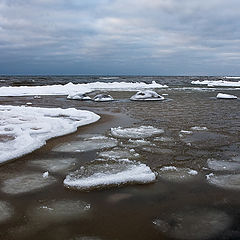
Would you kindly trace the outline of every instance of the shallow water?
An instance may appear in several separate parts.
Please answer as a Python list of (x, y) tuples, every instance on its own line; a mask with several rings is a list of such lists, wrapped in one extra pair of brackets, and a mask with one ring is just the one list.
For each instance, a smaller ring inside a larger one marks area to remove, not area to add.
[[(1, 97), (1, 104), (7, 104), (18, 105), (33, 102), (32, 106), (51, 107), (74, 107), (93, 111), (103, 117), (100, 121), (91, 125), (82, 127), (75, 133), (48, 141), (47, 145), (38, 150), (11, 163), (1, 166), (0, 170), (1, 190), (6, 179), (13, 179), (23, 173), (28, 174), (33, 173), (42, 174), (47, 170), (39, 165), (30, 162), (46, 159), (74, 159), (74, 165), (61, 171), (50, 171), (50, 176), (55, 178), (56, 182), (43, 188), (25, 192), (16, 196), (0, 190), (0, 197), (1, 201), (7, 202), (12, 210), (11, 217), (0, 223), (0, 239), (59, 239), (98, 239), (216, 239), (240, 239), (240, 193), (238, 189), (209, 184), (205, 175), (213, 174), (223, 176), (224, 172), (210, 169), (208, 165), (208, 159), (231, 161), (236, 161), (240, 155), (240, 101), (220, 100), (215, 98), (217, 92), (209, 91), (195, 91), (174, 89), (173, 88), (156, 91), (161, 94), (168, 93), (167, 100), (162, 102), (133, 102), (127, 99), (135, 92), (107, 92), (119, 101), (105, 103), (83, 102), (68, 100), (62, 96), (43, 96), (40, 100), (32, 97)], [(156, 127), (165, 131), (157, 136), (151, 136), (145, 139), (149, 143), (145, 146), (124, 139), (118, 140), (119, 148), (135, 149), (134, 153), (139, 154), (137, 160), (149, 166), (152, 170), (161, 174), (161, 168), (165, 166), (174, 166), (180, 169), (192, 169), (198, 172), (186, 181), (178, 181), (171, 176), (162, 178), (159, 175), (154, 183), (143, 185), (125, 185), (120, 187), (104, 188), (92, 191), (81, 191), (64, 188), (63, 181), (67, 174), (85, 165), (98, 158), (98, 153), (109, 149), (95, 150), (87, 152), (58, 152), (52, 150), (61, 144), (82, 141), (82, 136), (87, 134), (111, 136), (110, 127), (135, 127), (144, 125)], [(64, 203), (64, 208), (72, 210), (72, 205), (67, 202), (82, 201), (91, 206), (89, 211), (64, 218), (64, 214), (57, 220), (53, 216), (50, 221), (44, 221), (44, 214), (38, 218), (35, 211), (40, 207), (54, 207), (47, 203), (56, 202)], [(226, 174), (240, 174), (238, 169), (228, 170)], [(207, 127), (202, 130), (193, 130), (192, 127)], [(234, 90), (234, 95), (240, 96), (240, 91)], [(194, 238), (194, 231), (198, 232), (198, 237)], [(189, 222), (193, 223), (188, 227)]]

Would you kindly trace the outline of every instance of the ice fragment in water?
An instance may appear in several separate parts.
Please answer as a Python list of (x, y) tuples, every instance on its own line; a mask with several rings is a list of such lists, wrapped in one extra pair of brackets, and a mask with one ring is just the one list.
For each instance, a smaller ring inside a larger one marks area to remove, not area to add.
[(218, 99), (236, 99), (239, 97), (232, 95), (228, 94), (218, 93), (217, 96)]
[(208, 174), (207, 179), (209, 183), (219, 187), (222, 188), (236, 190), (240, 190), (240, 174), (232, 174), (227, 175), (209, 175)]
[(103, 94), (100, 94), (96, 95), (93, 99), (93, 101), (98, 102), (102, 102), (113, 101), (114, 100), (112, 96), (111, 95)]
[(208, 163), (208, 167), (213, 170), (218, 171), (235, 171), (240, 170), (240, 162), (227, 161), (219, 160), (210, 159), (206, 162)]
[(44, 172), (42, 176), (44, 177), (42, 178), (48, 178), (49, 174), (48, 170), (47, 172)]
[(119, 138), (134, 139), (138, 139), (150, 137), (154, 135), (162, 134), (165, 131), (162, 129), (155, 128), (151, 126), (139, 126), (141, 127), (131, 128), (125, 128), (119, 127), (115, 128), (111, 128), (111, 132), (112, 136)]
[(8, 220), (13, 214), (13, 212), (14, 212), (12, 207), (8, 203), (4, 201), (0, 201), (0, 223), (1, 223)]
[(134, 156), (135, 150), (133, 151), (126, 149), (113, 149), (110, 151), (106, 151), (100, 152), (98, 156), (101, 158), (109, 159), (110, 160), (127, 159), (136, 159), (136, 158), (135, 154)]
[(100, 188), (116, 186), (124, 184), (131, 183), (129, 184), (136, 183), (141, 184), (153, 182), (156, 178), (154, 174), (149, 167), (144, 164), (133, 162), (128, 162), (119, 160), (119, 162), (101, 162), (97, 161), (68, 175), (67, 176), (64, 181), (64, 185), (69, 188), (72, 188), (82, 190), (86, 190)]
[(160, 101), (164, 100), (164, 97), (159, 95), (159, 94), (154, 91), (150, 90), (145, 90), (143, 91), (139, 91), (134, 95), (130, 98), (130, 100), (137, 101)]
[(6, 193), (11, 194), (20, 194), (38, 190), (45, 187), (50, 185), (56, 182), (56, 180), (54, 177), (50, 176), (47, 178), (43, 178), (42, 174), (40, 173), (31, 173), (27, 174), (22, 174), (15, 177), (10, 178), (4, 181), (1, 190)]

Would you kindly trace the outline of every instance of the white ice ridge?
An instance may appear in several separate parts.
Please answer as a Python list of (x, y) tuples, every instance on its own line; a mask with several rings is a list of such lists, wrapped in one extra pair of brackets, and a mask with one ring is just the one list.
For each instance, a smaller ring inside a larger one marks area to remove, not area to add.
[(80, 126), (86, 125), (97, 121), (100, 117), (94, 113), (87, 111), (79, 110), (72, 108), (67, 109), (53, 108), (43, 108), (19, 106), (0, 106), (0, 163), (16, 158), (31, 152), (44, 145), (48, 139), (55, 137), (60, 136), (74, 132)]
[(196, 80), (198, 81), (192, 81), (191, 84), (198, 85), (207, 85), (209, 87), (240, 87), (240, 81), (226, 81), (222, 80), (216, 81), (206, 80), (202, 81)]
[(154, 81), (149, 84), (142, 82), (110, 82), (112, 83), (97, 82), (82, 84), (76, 84), (70, 83), (63, 85), (59, 85), (37, 86), (31, 86), (9, 87), (0, 87), (0, 96), (21, 96), (44, 95), (73, 95), (78, 93), (82, 93), (82, 94), (90, 92), (97, 90), (127, 91), (132, 90), (151, 89), (162, 88), (166, 88), (169, 86), (159, 84)]

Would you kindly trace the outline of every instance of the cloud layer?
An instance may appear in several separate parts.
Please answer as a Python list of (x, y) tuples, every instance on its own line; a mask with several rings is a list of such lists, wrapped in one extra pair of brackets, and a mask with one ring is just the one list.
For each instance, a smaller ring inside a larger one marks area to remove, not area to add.
[(93, 0), (0, 0), (0, 74), (9, 73), (48, 74), (141, 74), (152, 75), (156, 74), (163, 75), (207, 75), (239, 74), (240, 52), (240, 45), (239, 16), (240, 2), (236, 0), (205, 0), (201, 1), (196, 0)]

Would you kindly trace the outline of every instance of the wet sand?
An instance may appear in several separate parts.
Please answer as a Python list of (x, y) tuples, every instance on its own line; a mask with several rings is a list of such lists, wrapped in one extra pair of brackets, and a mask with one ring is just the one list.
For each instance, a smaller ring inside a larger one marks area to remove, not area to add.
[[(49, 107), (75, 108), (89, 110), (101, 115), (101, 119), (96, 123), (79, 128), (75, 133), (49, 140), (46, 146), (32, 153), (1, 166), (0, 171), (1, 182), (18, 173), (43, 172), (39, 167), (29, 165), (28, 162), (35, 159), (50, 158), (74, 158), (78, 160), (74, 168), (78, 168), (96, 158), (98, 151), (94, 151), (79, 153), (53, 152), (52, 149), (62, 143), (74, 141), (84, 134), (108, 134), (110, 128), (119, 126), (128, 127), (143, 125), (149, 125), (164, 129), (165, 133), (160, 136), (171, 139), (167, 141), (154, 141), (154, 137), (148, 140), (155, 145), (134, 147), (140, 155), (139, 161), (147, 164), (154, 171), (159, 172), (163, 166), (173, 166), (181, 168), (190, 168), (199, 172), (191, 181), (172, 181), (159, 177), (155, 183), (143, 185), (132, 185), (85, 192), (67, 189), (62, 184), (67, 173), (50, 173), (57, 179), (55, 183), (40, 190), (17, 195), (12, 195), (0, 191), (0, 199), (10, 203), (14, 208), (14, 214), (10, 219), (0, 225), (0, 239), (61, 239), (79, 239), (84, 236), (97, 237), (101, 239), (218, 239), (240, 239), (240, 233), (239, 222), (240, 192), (235, 190), (223, 189), (207, 183), (205, 176), (213, 171), (207, 167), (207, 159), (214, 158), (225, 160), (240, 155), (240, 149), (239, 134), (240, 130), (239, 101), (234, 102), (214, 99), (215, 93), (211, 92), (185, 92), (174, 90), (163, 90), (159, 93), (168, 93), (167, 100), (163, 102), (132, 102), (126, 99), (134, 94), (130, 92), (111, 92), (112, 96), (121, 100), (113, 102), (105, 103), (83, 102), (68, 100), (63, 96), (44, 96), (40, 99), (33, 99), (33, 97), (1, 98), (1, 104), (18, 105), (33, 102), (32, 106)], [(91, 210), (83, 217), (52, 222), (41, 220), (34, 222), (31, 217), (31, 210), (40, 204), (63, 199), (68, 200), (81, 200), (91, 204)], [(197, 234), (194, 238), (187, 234), (190, 228), (184, 227), (184, 220), (189, 218), (197, 223), (200, 217), (205, 221), (212, 221), (217, 230), (212, 232), (208, 229), (201, 229), (201, 222), (194, 227)], [(191, 131), (194, 126), (207, 127), (208, 131), (196, 131), (192, 134), (181, 134), (181, 130)], [(216, 212), (213, 219), (209, 217), (200, 216), (199, 211)], [(161, 219), (161, 225), (154, 224), (155, 219)], [(190, 212), (192, 217), (185, 217)], [(226, 222), (224, 213), (228, 216)], [(216, 227), (221, 225), (221, 230)]]

